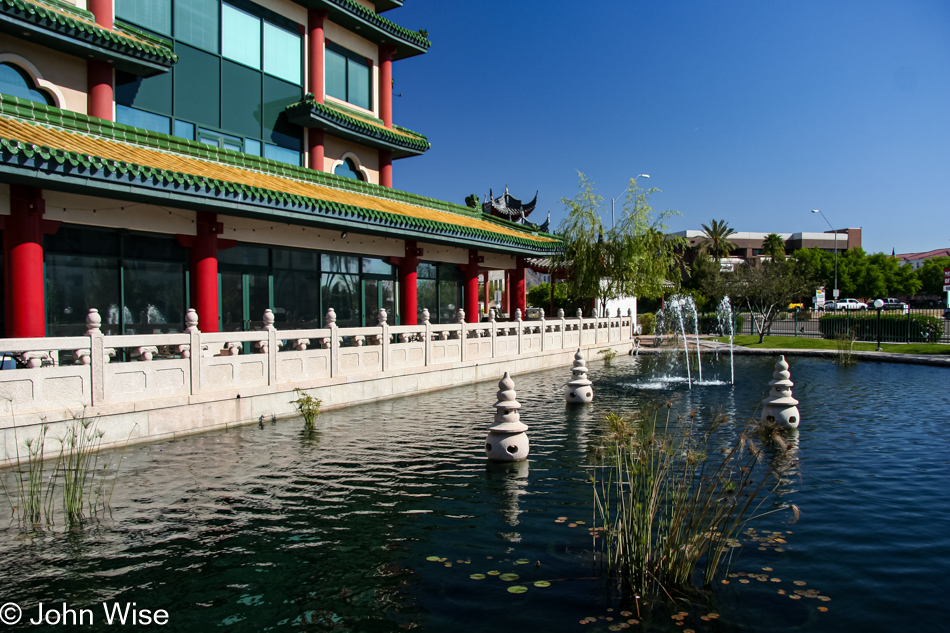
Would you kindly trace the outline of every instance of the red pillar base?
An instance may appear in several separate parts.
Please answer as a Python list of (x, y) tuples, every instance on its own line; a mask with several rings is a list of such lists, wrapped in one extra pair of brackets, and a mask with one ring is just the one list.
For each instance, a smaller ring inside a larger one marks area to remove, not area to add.
[(526, 315), (526, 294), (525, 263), (523, 257), (518, 257), (517, 262), (517, 268), (512, 273), (512, 287), (514, 303), (513, 310), (521, 309), (523, 319)]
[(484, 261), (484, 257), (478, 255), (478, 251), (474, 249), (469, 249), (469, 263), (461, 267), (464, 273), (464, 282), (465, 286), (464, 295), (464, 305), (466, 312), (466, 321), (475, 323), (480, 321), (478, 285), (479, 277), (479, 270), (480, 264)]
[(198, 326), (201, 332), (219, 332), (219, 325), (218, 261), (217, 256), (218, 251), (236, 246), (235, 240), (226, 240), (218, 237), (223, 231), (223, 225), (217, 221), (216, 213), (206, 212), (197, 212), (196, 236), (179, 235), (178, 240), (181, 245), (190, 248), (191, 291), (190, 304), (196, 310), (199, 321)]

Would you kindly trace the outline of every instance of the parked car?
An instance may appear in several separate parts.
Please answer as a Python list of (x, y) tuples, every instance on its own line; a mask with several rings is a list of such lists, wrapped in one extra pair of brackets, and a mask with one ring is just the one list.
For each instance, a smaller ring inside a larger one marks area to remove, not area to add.
[(909, 314), (909, 305), (894, 298), (885, 298), (883, 300), (884, 304), (882, 309), (886, 311), (899, 311), (903, 314)]
[(865, 310), (868, 308), (867, 304), (852, 298), (845, 298), (825, 304), (825, 309), (840, 310)]

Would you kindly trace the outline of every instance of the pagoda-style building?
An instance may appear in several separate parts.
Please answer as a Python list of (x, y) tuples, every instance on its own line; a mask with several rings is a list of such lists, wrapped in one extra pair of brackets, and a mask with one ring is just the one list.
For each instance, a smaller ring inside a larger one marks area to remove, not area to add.
[(512, 281), (512, 309), (524, 306), (524, 259), (559, 251), (562, 242), (526, 220), (536, 202), (525, 205), (506, 194), (483, 211), (392, 188), (394, 161), (423, 154), (430, 146), (424, 135), (396, 124), (393, 109), (393, 67), (429, 51), (428, 33), (400, 26), (389, 19), (402, 0), (12, 0), (0, 3), (0, 230), (3, 240), (1, 315), (7, 338), (83, 335), (89, 308), (99, 309), (104, 334), (180, 332), (188, 308), (196, 308), (202, 332), (260, 329), (265, 308), (272, 311), (277, 329), (319, 326), (331, 306), (340, 326), (375, 325), (378, 309), (386, 309), (393, 324), (415, 324), (424, 307), (436, 322), (453, 322), (460, 308), (477, 320), (479, 275), (503, 270)]
[(485, 202), (481, 205), (484, 214), (502, 218), (511, 222), (548, 233), (550, 222), (550, 212), (545, 222), (540, 225), (529, 222), (528, 217), (536, 207), (538, 194), (529, 202), (525, 203), (511, 195), (506, 184), (505, 193), (495, 199), (491, 188)]

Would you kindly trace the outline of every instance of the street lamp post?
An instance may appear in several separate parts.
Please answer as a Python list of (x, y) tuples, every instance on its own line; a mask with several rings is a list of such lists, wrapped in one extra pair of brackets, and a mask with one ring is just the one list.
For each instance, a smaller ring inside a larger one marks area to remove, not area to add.
[[(612, 230), (615, 226), (615, 203), (617, 198), (612, 198), (611, 210), (612, 222)], [(650, 174), (639, 174), (634, 180), (637, 178), (650, 178)], [(622, 193), (626, 192), (629, 188), (629, 185), (628, 185)]]
[(837, 255), (838, 257), (837, 238), (838, 232), (830, 223), (821, 211), (813, 208), (812, 213), (819, 213), (834, 233), (834, 274), (835, 278), (834, 283), (834, 298), (836, 302), (839, 298), (837, 268)]

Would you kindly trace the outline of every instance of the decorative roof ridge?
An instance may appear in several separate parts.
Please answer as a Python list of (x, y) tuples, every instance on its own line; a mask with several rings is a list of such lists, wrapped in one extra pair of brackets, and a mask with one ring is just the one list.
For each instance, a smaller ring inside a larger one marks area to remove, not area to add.
[(339, 107), (334, 103), (320, 103), (316, 101), (312, 93), (308, 93), (303, 100), (285, 107), (285, 111), (294, 111), (304, 109), (318, 112), (322, 115), (350, 128), (357, 128), (360, 132), (384, 139), (396, 144), (414, 148), (425, 151), (432, 147), (424, 135), (405, 128), (394, 130), (352, 114)]
[[(68, 37), (89, 42), (90, 37), (98, 41), (92, 43), (114, 50), (126, 48), (132, 50), (120, 51), (135, 56), (148, 56), (156, 58), (164, 64), (169, 66), (177, 62), (177, 57), (168, 42), (140, 33), (124, 24), (111, 30), (96, 24), (92, 13), (59, 0), (0, 0), (0, 12), (21, 12), (16, 17), (42, 28), (46, 28)], [(43, 24), (47, 19), (50, 24)]]
[(481, 211), (459, 204), (370, 183), (355, 180), (332, 174), (242, 153), (113, 122), (3, 94), (0, 94), (0, 115), (45, 127), (76, 133), (93, 138), (98, 138), (134, 147), (143, 147), (191, 159), (233, 167), (269, 176), (275, 176), (298, 182), (330, 188), (345, 192), (406, 204), (414, 207), (439, 211), (488, 222), (529, 235), (559, 239), (555, 236), (538, 231), (495, 217), (484, 216)]
[(430, 47), (431, 43), (428, 39), (428, 32), (423, 29), (413, 31), (398, 25), (363, 6), (354, 0), (325, 0), (350, 13), (358, 16), (396, 37), (410, 42), (425, 49)]

